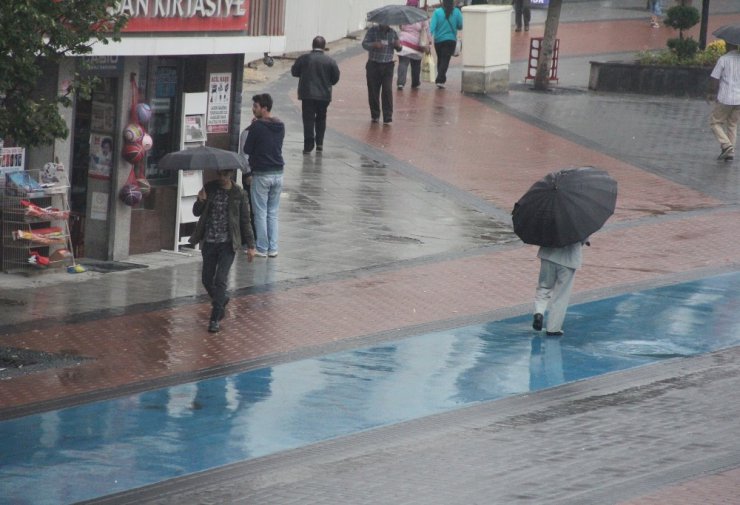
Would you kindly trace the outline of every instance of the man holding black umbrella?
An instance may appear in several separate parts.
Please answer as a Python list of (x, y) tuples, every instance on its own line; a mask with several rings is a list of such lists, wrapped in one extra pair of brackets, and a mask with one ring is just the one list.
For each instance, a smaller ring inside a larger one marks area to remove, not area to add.
[(538, 283), (535, 299), (535, 313), (533, 319), (533, 328), (539, 332), (543, 327), (544, 315), (547, 313), (546, 335), (551, 336), (563, 336), (562, 326), (566, 313), (576, 271), (582, 264), (582, 251), (583, 241), (568, 246), (560, 247), (540, 247), (537, 255), (541, 263)]
[(242, 248), (246, 254), (248, 263), (252, 261), (256, 253), (254, 236), (251, 228), (248, 198), (242, 188), (233, 182), (235, 170), (217, 170), (217, 179), (209, 182), (199, 191), (197, 198), (193, 205), (193, 215), (199, 217), (194, 234), (188, 239), (191, 245), (200, 244), (203, 259), (202, 274), (202, 282), (211, 299), (212, 308), (207, 331), (213, 333), (220, 331), (220, 322), (225, 314), (225, 308), (229, 301), (226, 291), (229, 272), (238, 249)]

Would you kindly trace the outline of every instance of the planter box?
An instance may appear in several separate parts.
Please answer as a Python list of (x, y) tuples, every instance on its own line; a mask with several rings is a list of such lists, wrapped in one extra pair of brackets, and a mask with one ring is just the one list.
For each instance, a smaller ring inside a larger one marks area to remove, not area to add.
[(637, 63), (623, 62), (592, 62), (590, 68), (589, 89), (597, 91), (690, 97), (705, 97), (708, 88), (712, 67), (687, 67), (642, 65)]

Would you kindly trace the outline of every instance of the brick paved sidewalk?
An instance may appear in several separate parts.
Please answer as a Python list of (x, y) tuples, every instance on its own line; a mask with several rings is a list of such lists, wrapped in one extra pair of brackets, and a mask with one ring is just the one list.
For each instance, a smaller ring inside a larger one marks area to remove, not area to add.
[[(81, 367), (44, 371), (0, 383), (1, 416), (104, 395), (148, 388), (160, 381), (180, 381), (204, 374), (290, 359), (297, 354), (314, 354), (364, 341), (377, 341), (430, 324), (457, 324), (498, 313), (528, 313), (538, 267), (533, 246), (479, 247), (414, 262), (387, 265), (381, 270), (359, 270), (330, 279), (308, 279), (299, 285), (265, 291), (255, 290), (233, 299), (222, 333), (212, 336), (203, 329), (209, 306), (198, 303), (4, 335), (3, 345), (72, 353), (95, 358)], [(632, 289), (636, 285), (653, 285), (740, 267), (740, 209), (715, 197), (637, 167), (615, 154), (582, 145), (457, 92), (423, 89), (416, 95), (396, 94), (396, 114), (391, 128), (369, 126), (361, 55), (342, 62), (342, 80), (329, 113), (330, 131), (323, 163), (341, 165), (345, 162), (331, 146), (346, 142), (391, 163), (384, 169), (435, 182), (427, 190), (454, 199), (464, 192), (492, 219), (500, 219), (533, 181), (557, 167), (592, 164), (607, 169), (619, 180), (620, 192), (617, 212), (605, 229), (596, 235), (576, 282), (576, 300)], [(659, 467), (674, 463), (657, 443), (696, 436), (696, 446), (688, 444), (684, 459), (706, 452), (692, 426), (707, 430), (726, 430), (736, 415), (712, 401), (732, 390), (721, 383), (705, 398), (699, 385), (689, 398), (672, 398), (655, 404), (622, 405), (599, 413), (590, 411), (520, 427), (494, 416), (498, 406), (486, 406), (481, 416), (467, 423), (435, 426), (439, 418), (411, 427), (397, 449), (388, 449), (374, 436), (356, 438), (378, 443), (377, 448), (361, 444), (355, 449), (333, 446), (350, 454), (325, 452), (325, 446), (303, 450), (304, 460), (269, 459), (248, 485), (259, 487), (259, 503), (310, 503), (307, 494), (318, 503), (378, 503), (378, 496), (387, 496), (381, 503), (492, 503), (490, 496), (505, 497), (506, 504), (548, 494), (546, 482), (560, 481), (566, 495), (587, 487), (585, 472), (598, 463), (602, 483), (653, 464)], [(632, 415), (637, 408), (650, 410), (650, 430), (656, 437), (633, 435)], [(738, 475), (734, 469), (725, 475), (692, 481), (698, 490), (722, 482), (729, 493)], [(512, 473), (490, 463), (521, 456), (518, 476), (507, 482)], [(573, 465), (563, 462), (580, 440), (582, 453), (598, 455)], [(537, 415), (542, 404), (527, 404), (529, 398), (517, 398), (508, 404)], [(579, 393), (580, 388), (615, 387), (606, 380), (569, 386), (564, 391)], [(346, 196), (349, 210), (356, 192), (365, 190), (360, 172)], [(622, 37), (607, 40), (599, 50), (626, 49)], [(662, 45), (663, 29), (650, 32), (649, 44)], [(645, 499), (660, 500), (661, 496), (646, 484)], [(692, 482), (664, 490), (675, 497)], [(733, 350), (715, 359), (735, 362), (737, 352)], [(431, 437), (459, 435), (466, 446), (454, 445), (453, 439)], [(459, 484), (453, 497), (444, 485), (451, 480)], [(616, 468), (619, 461), (636, 462), (633, 469)], [(663, 117), (655, 117), (656, 128), (667, 128)], [(298, 132), (297, 113), (287, 119)], [(630, 451), (646, 449), (645, 460)], [(392, 207), (404, 209), (401, 195)], [(648, 44), (640, 39), (629, 39), (630, 44)], [(655, 480), (654, 486), (668, 484), (668, 480)], [(682, 138), (671, 139), (679, 150)], [(436, 428), (425, 434), (417, 427)], [(419, 469), (411, 480), (408, 469)], [(545, 400), (560, 392), (542, 394)]]

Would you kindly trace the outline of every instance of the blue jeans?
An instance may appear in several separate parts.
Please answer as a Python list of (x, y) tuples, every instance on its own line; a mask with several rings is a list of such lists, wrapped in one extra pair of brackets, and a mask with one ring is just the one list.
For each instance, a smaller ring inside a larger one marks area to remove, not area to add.
[(274, 172), (263, 174), (253, 171), (250, 192), (254, 217), (254, 224), (256, 235), (256, 250), (261, 253), (276, 253), (278, 249), (278, 212), (283, 180), (283, 174)]

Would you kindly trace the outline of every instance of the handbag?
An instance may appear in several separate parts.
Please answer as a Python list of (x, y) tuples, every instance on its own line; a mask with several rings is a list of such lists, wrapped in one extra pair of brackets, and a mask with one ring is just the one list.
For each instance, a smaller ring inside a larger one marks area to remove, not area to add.
[(436, 65), (434, 57), (431, 53), (425, 53), (422, 58), (421, 65), (421, 77), (422, 81), (431, 83), (435, 82), (436, 78)]
[[(456, 42), (455, 49), (453, 53), (453, 57), (457, 57), (461, 54), (462, 48), (462, 41), (460, 38), (456, 38)], [(451, 28), (454, 35), (455, 34), (456, 36), (456, 31), (453, 27), (448, 18), (447, 17), (447, 21)]]

